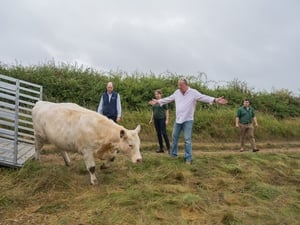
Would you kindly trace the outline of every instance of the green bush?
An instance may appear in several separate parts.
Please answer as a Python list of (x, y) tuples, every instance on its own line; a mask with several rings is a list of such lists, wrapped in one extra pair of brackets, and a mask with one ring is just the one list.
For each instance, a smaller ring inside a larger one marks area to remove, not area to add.
[[(141, 124), (145, 132), (144, 137), (148, 140), (156, 140), (155, 132), (152, 125), (148, 124), (151, 113), (151, 108), (148, 103), (154, 96), (154, 90), (162, 88), (163, 96), (167, 96), (173, 93), (177, 88), (177, 83), (180, 75), (167, 72), (161, 75), (138, 73), (129, 74), (123, 71), (108, 71), (110, 72), (97, 71), (91, 68), (83, 68), (83, 66), (73, 65), (63, 63), (59, 64), (52, 61), (46, 64), (26, 67), (21, 65), (7, 65), (0, 63), (0, 74), (39, 84), (43, 86), (43, 99), (48, 101), (57, 102), (73, 102), (92, 110), (96, 110), (98, 106), (101, 94), (105, 91), (107, 82), (111, 80), (114, 84), (114, 89), (120, 93), (123, 113), (122, 125), (133, 129), (137, 124)], [(237, 140), (237, 132), (234, 126), (234, 121), (236, 110), (242, 103), (244, 98), (250, 98), (252, 105), (256, 110), (260, 128), (255, 132), (259, 140), (267, 140), (275, 137), (290, 140), (299, 139), (300, 97), (292, 95), (288, 90), (279, 90), (271, 93), (263, 92), (256, 93), (244, 82), (237, 80), (231, 81), (224, 85), (220, 85), (216, 83), (214, 88), (208, 88), (208, 82), (201, 76), (186, 76), (190, 82), (190, 86), (198, 90), (202, 93), (213, 96), (223, 96), (229, 100), (228, 106), (219, 106), (201, 103), (197, 104), (195, 115), (194, 130), (193, 134), (195, 138), (203, 141), (215, 139), (226, 141), (230, 141)], [(169, 104), (170, 112), (170, 123), (167, 129), (170, 136), (175, 116), (175, 103)]]

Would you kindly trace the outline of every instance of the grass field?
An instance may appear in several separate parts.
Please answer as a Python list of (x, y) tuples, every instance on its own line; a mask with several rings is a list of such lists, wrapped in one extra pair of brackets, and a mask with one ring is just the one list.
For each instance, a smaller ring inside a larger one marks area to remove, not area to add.
[(271, 143), (260, 144), (261, 152), (255, 153), (250, 151), (241, 153), (236, 150), (238, 146), (234, 144), (216, 144), (194, 145), (194, 159), (192, 165), (184, 165), (182, 147), (179, 158), (175, 159), (168, 157), (167, 153), (159, 154), (154, 152), (156, 145), (149, 143), (142, 147), (143, 163), (139, 164), (132, 164), (128, 159), (120, 154), (110, 168), (105, 170), (99, 170), (101, 162), (97, 161), (97, 172), (98, 184), (94, 186), (89, 185), (89, 176), (86, 170), (81, 155), (71, 154), (72, 164), (69, 168), (64, 165), (63, 160), (58, 151), (50, 148), (43, 151), (41, 161), (28, 161), (22, 169), (0, 168), (0, 224), (60, 224), (83, 225), (94, 224), (117, 225), (149, 225), (228, 224), (297, 225), (300, 219), (300, 143)]

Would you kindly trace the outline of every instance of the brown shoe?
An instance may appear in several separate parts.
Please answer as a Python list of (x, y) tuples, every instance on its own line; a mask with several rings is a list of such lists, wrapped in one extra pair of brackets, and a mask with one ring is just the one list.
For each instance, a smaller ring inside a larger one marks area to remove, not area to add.
[(252, 150), (254, 151), (252, 152), (258, 152), (260, 150), (256, 148)]

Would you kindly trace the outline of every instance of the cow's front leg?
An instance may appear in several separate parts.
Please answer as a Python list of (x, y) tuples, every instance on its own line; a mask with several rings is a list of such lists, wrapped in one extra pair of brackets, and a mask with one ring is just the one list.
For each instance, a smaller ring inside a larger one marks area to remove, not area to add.
[(35, 136), (35, 157), (33, 157), (37, 160), (40, 160), (40, 152), (44, 144), (44, 141), (40, 138), (37, 136)]
[(90, 175), (90, 181), (93, 186), (97, 181), (97, 179), (95, 175), (95, 163), (93, 155), (93, 152), (90, 150), (88, 149), (83, 151), (83, 156), (85, 163), (87, 169)]
[(68, 152), (62, 151), (62, 155), (66, 166), (70, 166), (70, 159), (67, 153)]

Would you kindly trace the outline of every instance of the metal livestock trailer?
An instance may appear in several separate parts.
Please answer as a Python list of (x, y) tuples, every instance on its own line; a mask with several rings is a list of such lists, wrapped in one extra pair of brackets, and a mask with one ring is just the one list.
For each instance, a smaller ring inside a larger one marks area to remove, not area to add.
[(15, 167), (21, 167), (24, 165), (25, 161), (34, 156), (34, 133), (31, 113), (34, 105), (38, 100), (42, 100), (42, 94), (43, 88), (42, 86), (0, 74), (0, 165)]

